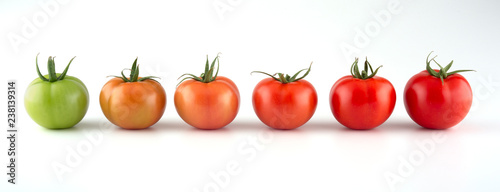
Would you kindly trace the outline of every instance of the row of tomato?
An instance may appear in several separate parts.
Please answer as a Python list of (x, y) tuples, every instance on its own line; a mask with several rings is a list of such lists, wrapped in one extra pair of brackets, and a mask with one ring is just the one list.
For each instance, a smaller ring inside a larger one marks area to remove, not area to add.
[[(407, 82), (404, 92), (404, 103), (409, 116), (422, 127), (433, 129), (444, 129), (452, 127), (464, 119), (472, 105), (472, 92), (469, 84), (465, 78), (458, 73), (472, 70), (460, 70), (448, 72), (454, 61), (443, 67), (433, 58), (429, 59), (430, 53), (426, 61), (426, 70), (416, 74)], [(395, 106), (396, 94), (393, 86), (387, 79), (375, 75), (381, 66), (374, 70), (368, 61), (364, 61), (363, 70), (358, 67), (357, 57), (351, 67), (351, 74), (340, 78), (331, 89), (329, 100), (332, 113), (339, 123), (351, 129), (372, 129), (384, 123), (392, 113)], [(191, 126), (201, 129), (219, 129), (232, 122), (238, 113), (240, 97), (238, 89), (234, 82), (228, 78), (218, 75), (219, 63), (219, 55), (210, 64), (207, 56), (204, 72), (199, 76), (187, 73), (182, 76), (174, 95), (175, 107), (180, 117)], [(99, 99), (102, 111), (108, 120), (117, 126), (127, 129), (146, 129), (160, 120), (166, 107), (166, 93), (154, 76), (140, 77), (136, 58), (130, 69), (124, 69), (119, 76), (115, 76), (102, 87)], [(89, 97), (86, 86), (78, 78), (66, 75), (73, 58), (61, 74), (55, 72), (54, 57), (48, 57), (48, 75), (43, 76), (38, 68), (38, 54), (36, 60), (36, 68), (39, 76), (28, 87), (25, 96), (25, 108), (32, 119), (41, 126), (54, 129), (69, 128), (81, 121), (87, 112)], [(313, 116), (317, 105), (317, 94), (312, 84), (304, 79), (310, 72), (311, 66), (292, 75), (280, 73), (271, 74), (259, 71), (252, 72), (269, 76), (258, 83), (254, 89), (252, 97), (254, 111), (260, 120), (269, 127), (280, 129), (292, 129), (302, 126)], [(432, 61), (439, 66), (439, 71), (430, 67)], [(131, 72), (129, 78), (123, 73), (127, 70)]]

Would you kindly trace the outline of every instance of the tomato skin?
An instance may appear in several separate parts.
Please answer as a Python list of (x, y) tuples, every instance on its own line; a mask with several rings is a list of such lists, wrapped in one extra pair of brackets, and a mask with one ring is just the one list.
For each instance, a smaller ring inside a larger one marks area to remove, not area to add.
[(207, 83), (200, 82), (192, 79), (187, 80), (181, 83), (177, 88), (174, 95), (174, 104), (179, 115), (185, 122), (194, 127), (201, 129), (219, 129), (231, 123), (237, 115), (239, 108), (240, 97), (238, 89), (234, 82), (228, 78), (218, 75), (214, 81)]
[(385, 122), (391, 115), (395, 106), (396, 94), (393, 85), (385, 78), (376, 76), (364, 80), (353, 77), (350, 75), (340, 78), (332, 87), (330, 93), (330, 105), (333, 115), (338, 121), (338, 122), (347, 127), (353, 129), (363, 130), (375, 128)]
[[(25, 108), (30, 117), (38, 124), (43, 127), (53, 129), (60, 129), (72, 127), (81, 121), (86, 114), (89, 104), (89, 95), (86, 87), (80, 79), (70, 76), (66, 76), (62, 81), (51, 82), (44, 81), (39, 78), (32, 81), (26, 90), (24, 100)], [(57, 73), (57, 77), (61, 74)], [(48, 75), (43, 76), (48, 78)]]
[(313, 115), (317, 106), (317, 94), (312, 84), (303, 79), (297, 81), (284, 84), (270, 77), (262, 80), (257, 84), (253, 91), (252, 100), (254, 110), (259, 119), (268, 126), (277, 129), (294, 129), (299, 127), (306, 123)]
[(406, 110), (413, 121), (423, 127), (431, 129), (446, 129), (456, 125), (463, 120), (468, 113), (472, 104), (472, 90), (467, 80), (462, 75), (458, 74), (449, 75), (449, 76), (441, 81), (441, 79), (430, 75), (428, 71), (424, 70), (410, 78), (405, 87), (404, 94), (404, 101)]
[(113, 78), (106, 83), (103, 87), (100, 94), (100, 105), (103, 112), (107, 119), (114, 124), (125, 129), (144, 129), (153, 125), (159, 121), (163, 114), (166, 106), (166, 94), (161, 84), (154, 80), (150, 79), (138, 82), (126, 82), (119, 78)]

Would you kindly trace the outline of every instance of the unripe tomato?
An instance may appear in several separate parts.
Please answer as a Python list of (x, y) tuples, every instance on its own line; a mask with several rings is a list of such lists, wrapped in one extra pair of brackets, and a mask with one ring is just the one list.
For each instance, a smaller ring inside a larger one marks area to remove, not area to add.
[(65, 70), (62, 74), (55, 73), (55, 65), (53, 57), (49, 57), (48, 65), (49, 73), (48, 75), (42, 76), (38, 68), (38, 63), (36, 64), (39, 77), (31, 82), (25, 93), (24, 102), (25, 108), (30, 117), (39, 125), (46, 128), (56, 129), (69, 128), (74, 126), (83, 119), (87, 111), (89, 104), (89, 96), (87, 88), (82, 81), (75, 77), (67, 76), (66, 73), (71, 63), (74, 58), (70, 61)]

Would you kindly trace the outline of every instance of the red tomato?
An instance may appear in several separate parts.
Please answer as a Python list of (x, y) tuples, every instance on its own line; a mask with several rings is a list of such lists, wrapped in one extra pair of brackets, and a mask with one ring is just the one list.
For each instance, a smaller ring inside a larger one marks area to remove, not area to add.
[[(345, 76), (339, 79), (332, 87), (330, 93), (330, 107), (335, 118), (343, 125), (352, 129), (359, 129), (363, 130), (375, 128), (385, 122), (391, 115), (395, 106), (396, 94), (393, 85), (385, 78), (374, 76), (377, 71), (371, 75), (367, 77), (367, 67), (365, 67), (365, 71), (362, 73), (351, 73), (354, 75)], [(356, 67), (351, 68), (357, 70), (357, 58), (355, 62)], [(369, 63), (365, 61), (365, 66), (369, 66)]]
[(162, 86), (157, 81), (150, 79), (153, 77), (138, 77), (138, 67), (136, 66), (137, 58), (132, 68), (132, 73), (130, 78), (122, 77), (113, 78), (106, 83), (103, 87), (100, 94), (100, 105), (103, 112), (107, 119), (114, 124), (125, 129), (142, 129), (147, 128), (159, 121), (163, 114), (166, 106), (166, 94)]
[(222, 76), (217, 76), (213, 82), (205, 83), (191, 79), (183, 82), (177, 88), (174, 95), (174, 101), (176, 109), (179, 115), (185, 122), (194, 127), (201, 129), (216, 129), (224, 127), (234, 120), (239, 109), (239, 101), (240, 99), (239, 92), (234, 82), (227, 78)]
[(404, 92), (404, 99), (405, 107), (410, 117), (418, 124), (423, 127), (433, 129), (446, 129), (456, 125), (463, 120), (468, 113), (472, 104), (472, 90), (467, 80), (461, 75), (456, 73), (470, 71), (473, 70), (459, 70), (451, 72), (446, 72), (451, 68), (453, 61), (443, 68), (439, 64), (440, 70), (430, 68), (430, 61), (437, 63), (433, 58), (429, 61), (430, 53), (427, 59), (427, 69), (413, 76), (407, 83)]
[(177, 88), (174, 95), (174, 101), (176, 109), (179, 115), (185, 122), (194, 127), (201, 129), (216, 129), (224, 127), (234, 120), (239, 110), (239, 102), (240, 98), (238, 89), (234, 82), (225, 77), (217, 76), (217, 73), (213, 74), (214, 70), (215, 61), (218, 61), (219, 56), (217, 56), (209, 68), (208, 59), (206, 64), (205, 71), (201, 76), (197, 76), (190, 74), (185, 74), (182, 76), (191, 76), (182, 80), (180, 84)]
[(260, 120), (265, 124), (270, 127), (278, 129), (293, 129), (299, 127), (307, 122), (313, 115), (316, 109), (317, 103), (317, 94), (312, 84), (305, 80), (300, 80), (288, 83), (283, 83), (272, 78), (266, 78), (259, 82), (254, 89), (252, 99), (254, 110)]

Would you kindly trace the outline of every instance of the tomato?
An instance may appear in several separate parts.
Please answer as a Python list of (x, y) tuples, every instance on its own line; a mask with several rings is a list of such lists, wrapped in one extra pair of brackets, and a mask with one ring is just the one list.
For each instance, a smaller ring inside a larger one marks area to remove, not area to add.
[(125, 77), (122, 72), (122, 77), (116, 77), (108, 81), (103, 87), (100, 94), (100, 105), (103, 113), (110, 122), (125, 129), (144, 129), (150, 127), (160, 120), (165, 110), (166, 104), (166, 94), (160, 83), (152, 79), (154, 76), (143, 77), (139, 77), (139, 70), (136, 59), (132, 67), (130, 78)]
[(272, 77), (261, 80), (256, 86), (253, 92), (252, 99), (253, 107), (256, 114), (261, 121), (268, 126), (277, 129), (294, 129), (299, 127), (306, 123), (313, 115), (316, 109), (317, 103), (317, 94), (312, 84), (303, 79), (310, 72), (310, 67), (303, 77), (295, 79), (302, 70), (298, 72), (293, 76), (286, 75), (286, 76), (281, 73), (277, 73), (278, 77), (263, 72), (255, 71), (256, 72), (265, 74)]
[(25, 93), (24, 102), (25, 108), (30, 117), (39, 125), (46, 128), (56, 129), (69, 128), (74, 126), (83, 119), (87, 111), (89, 104), (89, 97), (87, 88), (82, 81), (75, 77), (69, 76), (66, 75), (70, 65), (74, 58), (71, 60), (62, 74), (55, 73), (55, 66), (54, 57), (49, 57), (48, 62), (48, 75), (42, 76), (38, 67), (38, 56), (37, 54), (36, 66), (39, 77), (30, 83)]
[(231, 123), (237, 115), (239, 108), (240, 97), (238, 89), (234, 82), (228, 78), (221, 76), (217, 76), (218, 74), (213, 75), (215, 62), (220, 56), (216, 56), (209, 68), (208, 57), (206, 65), (205, 72), (200, 77), (190, 74), (184, 74), (183, 76), (188, 75), (189, 77), (183, 79), (176, 89), (174, 96), (174, 104), (179, 115), (185, 122), (194, 127), (201, 129), (219, 129)]
[[(335, 118), (343, 125), (349, 128), (363, 130), (375, 128), (385, 122), (391, 115), (395, 106), (396, 94), (393, 86), (386, 78), (375, 76), (378, 70), (381, 66), (373, 72), (371, 65), (365, 60), (365, 68), (360, 74), (357, 65), (358, 61), (357, 57), (351, 68), (351, 75), (340, 78), (332, 87), (330, 93), (330, 107)], [(368, 68), (371, 70), (372, 74), (368, 76)]]
[[(451, 72), (447, 72), (452, 65), (453, 61), (444, 68), (439, 66), (441, 70), (431, 69), (428, 55), (427, 59), (427, 69), (413, 76), (406, 84), (404, 92), (404, 101), (406, 110), (413, 121), (423, 127), (431, 129), (446, 129), (454, 126), (463, 120), (468, 113), (472, 104), (472, 90), (467, 80), (457, 72), (473, 71), (471, 70), (460, 70)], [(437, 62), (432, 57), (431, 61)]]

